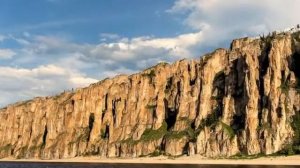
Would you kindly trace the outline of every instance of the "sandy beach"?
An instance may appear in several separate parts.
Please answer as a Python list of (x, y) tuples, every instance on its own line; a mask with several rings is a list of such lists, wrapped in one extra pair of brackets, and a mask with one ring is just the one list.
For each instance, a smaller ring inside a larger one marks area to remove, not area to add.
[(287, 156), (267, 157), (263, 157), (255, 159), (210, 159), (204, 158), (200, 156), (184, 156), (177, 158), (170, 158), (163, 156), (155, 157), (133, 158), (121, 158), (113, 159), (94, 157), (80, 157), (68, 159), (49, 160), (29, 159), (21, 159), (5, 158), (0, 160), (0, 162), (69, 162), (76, 163), (76, 162), (80, 163), (84, 162), (89, 163), (121, 163), (144, 164), (218, 164), (228, 165), (233, 164), (242, 165), (300, 165), (300, 156), (296, 156)]

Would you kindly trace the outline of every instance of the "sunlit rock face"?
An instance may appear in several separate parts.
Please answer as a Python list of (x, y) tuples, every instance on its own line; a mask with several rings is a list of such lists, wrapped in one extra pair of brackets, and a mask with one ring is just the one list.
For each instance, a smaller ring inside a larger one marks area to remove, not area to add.
[(227, 157), (239, 154), (253, 155), (262, 153), (271, 154), (285, 149), (290, 146), (299, 144), (300, 128), (300, 85), (298, 81), (300, 77), (300, 37), (298, 32), (286, 32), (256, 39), (246, 38), (234, 40), (230, 49), (219, 49), (198, 59), (192, 60), (181, 60), (171, 64), (161, 63), (142, 72), (128, 76), (123, 75), (101, 81), (88, 87), (71, 92), (66, 92), (53, 97), (38, 98), (28, 101), (14, 104), (0, 110), (0, 157), (56, 159), (83, 156), (126, 157), (156, 156), (162, 154), (169, 156), (192, 155), (200, 155), (210, 157)]

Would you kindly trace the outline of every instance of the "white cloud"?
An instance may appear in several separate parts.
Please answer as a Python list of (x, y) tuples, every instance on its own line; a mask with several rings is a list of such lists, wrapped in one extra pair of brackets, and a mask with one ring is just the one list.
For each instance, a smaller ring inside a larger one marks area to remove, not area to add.
[[(299, 12), (298, 6), (300, 5), (300, 1), (296, 0), (262, 0), (217, 0), (177, 0), (174, 4), (172, 8), (167, 11), (172, 14), (177, 14), (186, 16), (183, 23), (192, 29), (198, 31), (202, 31), (203, 35), (202, 39), (203, 43), (199, 45), (199, 50), (209, 47), (213, 48), (218, 47), (224, 47), (224, 43), (228, 44), (233, 38), (237, 38), (243, 36), (254, 36), (276, 30), (282, 30), (288, 27), (295, 26), (300, 23)], [(204, 44), (202, 48), (200, 46), (200, 45)]]
[(101, 40), (102, 41), (111, 40), (115, 40), (120, 38), (121, 37), (117, 34), (111, 33), (102, 33), (100, 34)]
[(183, 34), (175, 37), (169, 38), (142, 37), (138, 37), (130, 39), (123, 38), (116, 42), (110, 43), (101, 43), (97, 45), (92, 47), (87, 55), (88, 59), (92, 58), (93, 59), (102, 60), (102, 59), (115, 61), (119, 62), (122, 61), (135, 60), (135, 61), (151, 59), (156, 58), (163, 60), (167, 59), (168, 60), (173, 60), (185, 57), (192, 57), (195, 53), (191, 53), (189, 49), (194, 46), (198, 44), (201, 40), (202, 32), (196, 33)]
[(17, 54), (12, 50), (10, 49), (0, 49), (0, 59), (10, 59), (15, 55)]
[(55, 65), (44, 65), (36, 68), (30, 69), (22, 68), (0, 67), (0, 91), (1, 97), (5, 96), (5, 99), (0, 99), (0, 106), (14, 101), (28, 99), (37, 96), (42, 96), (53, 95), (60, 92), (64, 90), (68, 90), (72, 88), (84, 87), (92, 83), (98, 82), (96, 79), (90, 78), (83, 74), (75, 71), (71, 71)]
[(74, 67), (81, 69), (85, 68), (93, 64), (93, 66), (103, 67), (102, 73), (104, 70), (110, 71), (117, 68), (121, 68), (130, 69), (130, 71), (135, 71), (157, 63), (159, 61), (166, 61), (168, 62), (183, 58), (192, 57), (196, 54), (189, 50), (201, 42), (202, 32), (197, 32), (195, 33), (191, 33), (179, 35), (175, 37), (166, 38), (144, 37), (138, 37), (130, 39), (126, 38), (120, 38), (111, 42), (102, 42), (98, 44), (78, 44), (58, 37), (42, 36), (35, 36), (32, 41), (21, 49), (20, 55), (26, 55), (15, 62), (22, 63), (31, 63), (35, 61), (43, 62), (42, 61), (47, 59), (46, 63), (51, 63), (58, 62), (57, 59), (64, 62), (67, 66), (72, 62), (71, 66), (78, 65)]
[[(179, 35), (175, 37), (166, 38), (144, 37), (138, 37), (130, 39), (121, 37), (113, 42), (102, 42), (98, 44), (78, 44), (62, 38), (50, 36), (37, 36), (31, 35), (31, 40), (26, 39), (26, 43), (21, 43), (19, 38), (13, 37), (12, 39), (24, 45), (22, 48), (17, 50), (17, 56), (13, 61), (13, 65), (34, 67), (28, 68), (0, 67), (0, 82), (2, 85), (0, 88), (0, 94), (7, 95), (7, 101), (12, 102), (18, 100), (13, 96), (17, 91), (20, 99), (36, 96), (52, 94), (65, 89), (81, 87), (96, 82), (95, 78), (99, 79), (107, 77), (112, 77), (119, 74), (130, 74), (156, 64), (161, 61), (171, 62), (179, 59), (194, 56), (190, 49), (201, 41), (202, 33), (191, 33)], [(1, 105), (6, 102), (0, 102)]]

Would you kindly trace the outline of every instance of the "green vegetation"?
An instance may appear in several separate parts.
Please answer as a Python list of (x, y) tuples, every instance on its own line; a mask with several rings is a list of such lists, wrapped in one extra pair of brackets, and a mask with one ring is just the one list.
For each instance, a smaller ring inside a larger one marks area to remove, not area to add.
[(279, 155), (286, 155), (284, 156), (294, 155), (295, 154), (294, 150), (295, 150), (293, 145), (291, 144), (286, 145), (282, 150), (281, 150), (274, 154)]
[(289, 81), (284, 81), (282, 82), (280, 87), (283, 93), (288, 94), (289, 90), (290, 90), (290, 86), (288, 82)]
[(165, 122), (163, 122), (161, 127), (160, 128), (156, 130), (150, 129), (146, 129), (142, 135), (141, 138), (142, 141), (146, 141), (157, 140), (163, 137), (167, 132), (167, 123)]
[(145, 107), (148, 109), (153, 112), (156, 108), (158, 106), (155, 104), (149, 104)]
[(270, 44), (273, 39), (275, 38), (276, 34), (274, 31), (272, 34), (270, 32), (267, 36), (263, 36), (265, 35), (260, 36), (260, 38), (263, 43)]
[(106, 134), (104, 129), (101, 129), (101, 134), (100, 135), (101, 139), (107, 139)]
[(257, 154), (253, 155), (241, 154), (242, 153), (229, 157), (229, 159), (237, 159), (235, 160), (244, 159), (256, 159), (262, 157), (269, 156), (262, 153)]
[(134, 140), (131, 138), (126, 139), (119, 142), (121, 143), (124, 143), (130, 145), (134, 145), (138, 143), (139, 141)]
[(24, 158), (26, 154), (27, 149), (28, 151), (28, 146), (24, 146), (20, 148), (19, 148), (18, 152), (19, 150), (18, 154), (19, 153), (16, 157), (18, 159)]
[(188, 135), (186, 131), (185, 130), (183, 131), (172, 131), (167, 133), (166, 136), (167, 139), (180, 139), (184, 137), (187, 137)]
[(154, 69), (151, 69), (149, 73), (145, 73), (141, 75), (143, 76), (148, 77), (151, 79), (156, 76), (155, 71)]
[(146, 129), (143, 133), (140, 139), (141, 140), (133, 140), (132, 138), (128, 138), (128, 139), (120, 141), (120, 143), (125, 143), (130, 145), (134, 145), (141, 141), (147, 142), (148, 141), (159, 140), (159, 139), (164, 137), (167, 132), (167, 123), (165, 122), (163, 122), (161, 127), (160, 128), (156, 130), (150, 129)]
[(150, 72), (142, 74), (142, 76), (149, 78), (149, 84), (152, 84), (153, 82), (153, 78), (156, 76), (155, 71), (154, 69), (151, 69)]
[(296, 79), (296, 83), (294, 87), (298, 94), (300, 93), (300, 80), (297, 76)]
[(260, 124), (257, 128), (257, 130), (271, 130), (271, 128), (270, 123), (264, 123)]
[(153, 67), (160, 66), (165, 66), (169, 64), (169, 63), (163, 61), (159, 63), (155, 66)]
[(164, 66), (169, 65), (169, 63), (163, 61), (153, 66), (146, 69), (144, 70), (146, 71), (151, 69), (154, 70), (158, 67), (161, 66), (166, 67)]
[(222, 122), (222, 121), (218, 122), (221, 124), (224, 130), (230, 138), (231, 139), (233, 139), (235, 135), (235, 133), (233, 129), (228, 125)]
[(293, 117), (292, 123), (292, 127), (294, 131), (294, 137), (293, 144), (292, 148), (295, 154), (300, 154), (300, 149), (299, 151), (300, 145), (300, 116), (299, 111), (296, 111), (294, 116)]
[(0, 147), (0, 152), (9, 152), (11, 150), (12, 146), (11, 144), (8, 144), (2, 147)]
[(82, 128), (76, 129), (78, 130), (74, 133), (76, 134), (74, 140), (70, 142), (69, 143), (69, 144), (73, 144), (81, 141), (85, 141), (89, 138), (90, 134), (90, 130), (89, 127), (84, 127), (86, 128)]
[(158, 150), (156, 150), (150, 154), (150, 157), (156, 157), (162, 155), (162, 152), (161, 151), (157, 149)]
[(204, 119), (201, 120), (199, 128), (201, 130), (205, 128), (203, 127), (210, 127), (214, 126), (213, 127), (217, 125), (218, 124), (220, 115), (219, 114), (219, 108), (218, 106), (215, 110)]
[(45, 146), (42, 145), (44, 144), (39, 144), (41, 145), (32, 146), (27, 150), (31, 151), (40, 150), (41, 149), (45, 147)]
[(219, 100), (219, 96), (211, 96), (211, 100)]
[(291, 125), (294, 131), (294, 135), (292, 143), (286, 144), (284, 148), (278, 152), (276, 153), (279, 155), (289, 155), (300, 154), (300, 116), (299, 111), (296, 111), (295, 114), (292, 119)]
[(187, 137), (189, 140), (194, 142), (195, 141), (197, 136), (200, 132), (195, 131), (191, 126), (192, 125), (192, 121), (187, 117), (181, 117), (176, 121), (181, 122), (185, 122), (186, 128), (185, 130), (179, 131), (171, 131), (166, 134), (165, 138), (170, 139), (180, 139), (184, 137)]
[(299, 31), (292, 34), (292, 35), (294, 39), (298, 42), (300, 41), (300, 32)]
[(181, 131), (171, 131), (166, 134), (165, 138), (168, 139), (182, 139), (183, 137), (187, 137), (190, 141), (195, 142), (196, 140), (197, 134), (195, 130), (190, 127), (186, 128), (185, 130)]

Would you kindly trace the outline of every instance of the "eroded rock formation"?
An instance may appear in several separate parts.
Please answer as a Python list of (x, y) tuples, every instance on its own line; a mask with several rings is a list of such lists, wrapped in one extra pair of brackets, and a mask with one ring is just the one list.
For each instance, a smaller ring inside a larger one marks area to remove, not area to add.
[(162, 154), (176, 156), (185, 154), (192, 155), (196, 154), (211, 157), (225, 156), (226, 157), (241, 154), (251, 155), (260, 153), (269, 154), (288, 149), (293, 149), (295, 145), (299, 145), (300, 128), (300, 84), (298, 80), (300, 76), (300, 38), (299, 33), (286, 32), (256, 39), (246, 38), (234, 40), (230, 49), (219, 49), (198, 59), (178, 61), (172, 64), (161, 63), (140, 73), (127, 76), (123, 75), (101, 81), (88, 87), (71, 92), (66, 92), (53, 97), (36, 98), (32, 100), (14, 104), (0, 110), (0, 157), (6, 157), (51, 159), (93, 155), (111, 157), (136, 157)]

